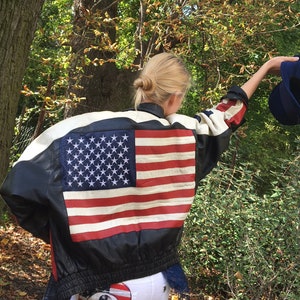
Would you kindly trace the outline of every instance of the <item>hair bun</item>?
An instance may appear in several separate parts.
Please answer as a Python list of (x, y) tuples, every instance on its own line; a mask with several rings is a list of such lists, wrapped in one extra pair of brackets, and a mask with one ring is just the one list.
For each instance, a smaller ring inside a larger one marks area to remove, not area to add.
[(134, 81), (134, 86), (136, 89), (140, 88), (145, 91), (148, 91), (152, 90), (154, 85), (152, 79), (146, 75), (142, 75)]

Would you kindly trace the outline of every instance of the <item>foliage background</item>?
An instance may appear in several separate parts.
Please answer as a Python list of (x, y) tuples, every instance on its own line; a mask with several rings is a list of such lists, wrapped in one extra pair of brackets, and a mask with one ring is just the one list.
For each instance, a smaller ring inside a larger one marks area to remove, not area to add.
[[(227, 162), (222, 162), (200, 185), (196, 199), (188, 219), (182, 244), (181, 251), (186, 272), (191, 280), (198, 295), (211, 294), (217, 294), (222, 299), (299, 299), (299, 244), (300, 240), (299, 221), (300, 196), (299, 183), (299, 153), (293, 155), (287, 160), (277, 162), (280, 166), (281, 174), (273, 174), (277, 179), (272, 182), (268, 193), (261, 195), (257, 193), (255, 181), (260, 177), (258, 172), (253, 171), (249, 163), (240, 162), (233, 168)], [(227, 156), (233, 155), (231, 151)]]
[[(190, 215), (187, 221), (180, 251), (184, 267), (192, 286), (191, 293), (200, 296), (211, 295), (220, 299), (299, 299), (299, 206), (299, 126), (282, 126), (270, 114), (268, 107), (268, 95), (279, 79), (270, 77), (263, 82), (251, 101), (246, 125), (235, 133), (230, 148), (218, 166), (201, 184)], [(269, 57), (277, 55), (294, 55), (300, 52), (299, 25), (300, 2), (291, 0), (272, 1), (205, 1), (149, 1), (118, 1), (118, 17), (110, 18), (109, 9), (103, 18), (90, 12), (86, 17), (90, 25), (86, 29), (89, 35), (96, 37), (83, 52), (81, 63), (76, 69), (78, 78), (84, 74), (84, 67), (92, 65), (100, 68), (108, 62), (102, 59), (90, 60), (88, 54), (91, 49), (109, 49), (113, 54), (109, 60), (114, 62), (119, 70), (139, 70), (150, 55), (160, 51), (172, 51), (182, 57), (193, 76), (194, 81), (181, 112), (191, 116), (197, 111), (217, 103), (228, 87), (234, 84), (243, 84)], [(12, 150), (11, 161), (15, 161), (29, 142), (43, 130), (63, 118), (65, 105), (84, 105), (84, 101), (69, 93), (69, 86), (73, 55), (70, 43), (74, 37), (72, 0), (49, 0), (45, 3), (30, 55), (30, 61), (23, 82)], [(116, 40), (112, 41), (109, 36), (99, 31), (98, 28), (116, 28)]]

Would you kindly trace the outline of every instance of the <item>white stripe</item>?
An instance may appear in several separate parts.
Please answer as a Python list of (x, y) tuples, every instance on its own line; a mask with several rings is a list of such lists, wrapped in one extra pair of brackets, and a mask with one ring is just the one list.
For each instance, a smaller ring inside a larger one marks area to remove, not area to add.
[(174, 160), (181, 160), (194, 159), (195, 157), (195, 151), (189, 151), (191, 152), (176, 153), (178, 152), (173, 153), (157, 154), (152, 155), (150, 154), (144, 154), (136, 155), (136, 162), (139, 163), (144, 163), (163, 162)]
[[(199, 113), (199, 114), (201, 118), (201, 123), (199, 124), (208, 126), (209, 131), (208, 132), (210, 136), (217, 136), (225, 132), (229, 128), (224, 119), (225, 117), (225, 113), (218, 110), (213, 108), (214, 109), (207, 110), (213, 112), (208, 116), (204, 113)], [(203, 127), (199, 127), (199, 129), (203, 130), (205, 128)], [(196, 134), (201, 134), (201, 132), (198, 132), (198, 129)]]
[(167, 200), (158, 200), (139, 203), (140, 202), (134, 202), (111, 206), (91, 207), (88, 208), (86, 207), (67, 208), (68, 214), (70, 217), (75, 216), (85, 216), (106, 215), (110, 215), (115, 213), (133, 210), (140, 210), (158, 207), (165, 207), (181, 205), (189, 205), (193, 202), (193, 197), (186, 197), (184, 198), (173, 199)]
[(182, 124), (185, 128), (190, 129), (196, 131), (197, 135), (201, 135), (216, 136), (221, 134), (225, 132), (229, 128), (224, 119), (225, 118), (225, 114), (214, 107), (206, 110), (213, 112), (209, 117), (204, 113), (196, 113), (201, 117), (201, 122), (194, 118), (179, 114), (173, 114), (166, 117), (171, 124), (178, 123)]
[(127, 297), (129, 299), (131, 299), (131, 292), (129, 291), (124, 290), (115, 288), (110, 288), (110, 291), (109, 289), (110, 294), (118, 296)]
[(127, 226), (134, 225), (142, 223), (155, 223), (163, 221), (171, 221), (175, 220), (177, 221), (181, 221), (185, 220), (187, 213), (177, 213), (173, 214), (166, 214), (149, 216), (137, 217), (123, 218), (97, 223), (88, 224), (72, 225), (70, 226), (70, 230), (71, 234), (77, 234), (89, 232), (93, 232), (105, 230), (114, 228), (120, 226)]
[(192, 134), (191, 136), (187, 136), (167, 137), (159, 137), (155, 138), (151, 137), (144, 137), (146, 138), (138, 137), (136, 139), (136, 146), (163, 146), (174, 145), (178, 145), (195, 144), (195, 138)]
[(157, 177), (164, 177), (182, 175), (187, 175), (191, 174), (191, 175), (195, 174), (195, 167), (193, 166), (191, 167), (181, 168), (177, 168), (161, 169), (150, 171), (149, 170), (142, 172), (140, 170), (137, 174), (137, 180), (151, 179), (151, 180)]
[(229, 120), (230, 119), (235, 116), (240, 112), (243, 107), (243, 105), (238, 106), (236, 105), (234, 106), (232, 106), (224, 112), (225, 116), (225, 119)]
[(182, 183), (175, 183), (160, 185), (149, 187), (139, 187), (141, 188), (133, 187), (124, 188), (109, 190), (100, 190), (78, 191), (67, 191), (63, 192), (65, 199), (79, 200), (86, 199), (92, 199), (101, 198), (109, 200), (109, 198), (113, 198), (123, 196), (130, 195), (134, 196), (135, 195), (145, 195), (159, 193), (165, 193), (170, 191), (179, 190), (177, 191), (184, 190), (195, 189), (195, 182), (184, 182)]
[(170, 114), (172, 115), (168, 115), (166, 118), (170, 123), (171, 124), (177, 123), (177, 122), (181, 124), (186, 128), (193, 130), (195, 130), (199, 125), (199, 123), (197, 119), (195, 119), (195, 118), (180, 114)]

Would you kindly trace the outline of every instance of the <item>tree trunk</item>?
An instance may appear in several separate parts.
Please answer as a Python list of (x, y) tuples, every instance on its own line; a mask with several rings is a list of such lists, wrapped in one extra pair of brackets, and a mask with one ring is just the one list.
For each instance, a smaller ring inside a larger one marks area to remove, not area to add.
[[(115, 63), (116, 52), (112, 46), (116, 39), (116, 30), (113, 18), (117, 17), (117, 9), (118, 1), (105, 0), (96, 2), (92, 0), (74, 0), (74, 34), (71, 43), (73, 54), (73, 60), (71, 64), (70, 79), (69, 86), (70, 106), (66, 107), (65, 117), (91, 111), (110, 110), (116, 111), (128, 108), (132, 105), (132, 92), (131, 87), (135, 73), (128, 70), (118, 70)], [(81, 98), (85, 99), (79, 102), (75, 101)], [(76, 107), (73, 103), (77, 103)]]
[[(9, 0), (1, 0), (0, 3), (0, 89), (0, 126), (1, 130), (0, 145), (1, 160), (0, 167), (0, 182), (2, 182), (6, 174), (9, 164), (9, 157), (15, 122), (16, 115), (18, 106), (19, 94), (30, 48), (33, 39), (37, 21), (41, 11), (44, 0), (29, 0), (25, 1)], [(0, 202), (0, 216), (1, 214), (1, 206), (3, 207)]]

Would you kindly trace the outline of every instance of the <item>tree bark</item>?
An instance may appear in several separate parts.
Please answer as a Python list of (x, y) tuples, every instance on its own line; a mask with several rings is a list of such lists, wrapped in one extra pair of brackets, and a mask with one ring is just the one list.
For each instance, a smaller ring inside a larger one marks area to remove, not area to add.
[[(40, 16), (41, 10), (44, 0), (29, 0), (25, 1), (11, 0), (1, 0), (0, 3), (0, 89), (0, 149), (1, 156), (0, 171), (0, 182), (2, 182), (8, 169), (9, 163), (9, 157), (18, 105), (19, 95), (28, 57), (38, 18)], [(4, 206), (0, 204), (0, 208)]]
[[(116, 66), (115, 59), (117, 56), (117, 51), (113, 46), (116, 41), (116, 25), (113, 20), (118, 18), (118, 6), (119, 0), (104, 0), (100, 1), (88, 0), (74, 0), (74, 19), (73, 36), (71, 43), (73, 53), (73, 57), (69, 79), (69, 98), (72, 100), (67, 103), (65, 111), (65, 117), (87, 112), (101, 110), (122, 110), (132, 106), (132, 100), (133, 96), (132, 83), (137, 74), (133, 70), (119, 69)], [(162, 44), (159, 48), (155, 46), (160, 34), (156, 32), (152, 32), (152, 37), (148, 40), (144, 40), (143, 33), (143, 28), (146, 18), (147, 1), (140, 0), (139, 16), (140, 16), (135, 35), (135, 44), (138, 54), (134, 63), (142, 68), (145, 57), (162, 52), (167, 49)], [(180, 42), (169, 26), (164, 34), (165, 46), (170, 49)], [(178, 12), (169, 17), (171, 21), (178, 18)], [(183, 5), (181, 1), (178, 5)]]
[[(132, 92), (131, 88), (133, 79), (135, 76), (134, 72), (127, 70), (121, 70), (117, 69), (115, 62), (116, 53), (112, 46), (116, 39), (116, 30), (113, 20), (118, 14), (117, 9), (118, 1), (105, 0), (96, 2), (92, 0), (74, 0), (74, 28), (73, 37), (71, 43), (73, 54), (73, 59), (71, 65), (69, 88), (70, 105), (66, 107), (65, 113), (65, 117), (78, 114), (92, 111), (109, 110), (115, 111), (125, 109), (132, 105)], [(85, 99), (79, 102), (75, 101), (81, 98)], [(86, 64), (85, 56), (90, 63)], [(76, 107), (73, 103), (77, 103)]]

